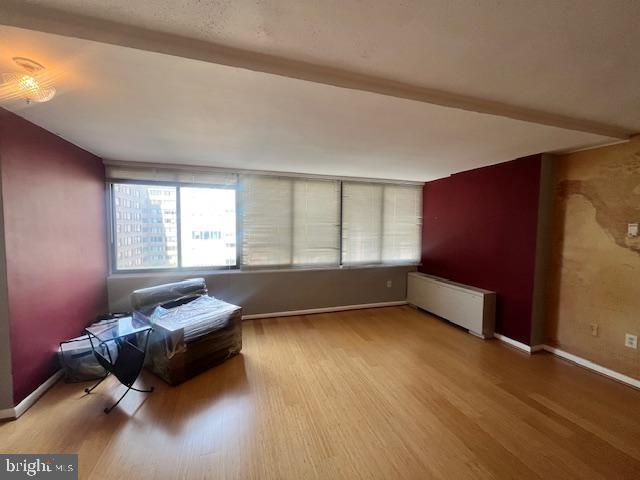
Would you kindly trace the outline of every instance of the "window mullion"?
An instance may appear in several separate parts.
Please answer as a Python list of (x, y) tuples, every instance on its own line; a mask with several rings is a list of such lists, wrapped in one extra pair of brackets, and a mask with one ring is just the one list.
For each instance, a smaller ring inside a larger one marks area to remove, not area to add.
[(339, 253), (338, 266), (341, 267), (343, 266), (343, 181), (339, 181), (339, 227), (338, 231), (339, 237)]
[(116, 211), (114, 203), (115, 201), (115, 196), (113, 190), (113, 184), (109, 183), (107, 190), (107, 204), (109, 223), (110, 247), (109, 249), (110, 253), (110, 261), (111, 271), (114, 272), (117, 270), (117, 250), (116, 227)]
[(181, 217), (182, 215), (180, 198), (181, 196), (180, 185), (176, 185), (176, 237), (177, 259), (177, 268), (182, 268), (182, 249), (181, 226)]
[(385, 238), (385, 199), (387, 192), (387, 186), (383, 184), (382, 189), (380, 212), (380, 227), (379, 250), (379, 263), (383, 263), (383, 258)]
[(243, 249), (244, 235), (243, 212), (244, 214), (243, 188), (240, 177), (238, 175), (237, 179), (235, 191), (236, 217), (236, 268), (241, 269), (244, 262), (244, 254)]
[(294, 183), (298, 180), (292, 179), (290, 181), (290, 226), (289, 224), (290, 232), (290, 258), (289, 265), (292, 266), (294, 265), (294, 256), (295, 228), (294, 224), (295, 220), (295, 210), (294, 187), (295, 189)]

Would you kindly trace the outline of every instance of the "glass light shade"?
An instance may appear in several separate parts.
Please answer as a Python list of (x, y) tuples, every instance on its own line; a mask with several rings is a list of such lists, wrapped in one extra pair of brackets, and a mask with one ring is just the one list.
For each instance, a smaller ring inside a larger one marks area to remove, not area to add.
[(29, 102), (45, 102), (52, 99), (56, 92), (54, 87), (42, 85), (41, 81), (30, 75), (23, 73), (3, 73), (2, 80), (3, 84), (11, 89), (14, 95), (23, 98)]

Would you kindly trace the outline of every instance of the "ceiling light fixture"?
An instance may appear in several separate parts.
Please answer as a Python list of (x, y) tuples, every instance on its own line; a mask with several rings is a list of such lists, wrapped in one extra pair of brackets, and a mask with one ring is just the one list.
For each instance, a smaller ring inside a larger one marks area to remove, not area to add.
[(13, 59), (16, 64), (24, 69), (27, 73), (18, 72), (2, 73), (2, 87), (9, 89), (8, 93), (10, 97), (19, 97), (25, 99), (27, 103), (35, 102), (39, 103), (49, 101), (54, 97), (56, 90), (53, 86), (42, 77), (41, 72), (45, 69), (44, 66), (30, 59), (22, 57), (14, 57)]

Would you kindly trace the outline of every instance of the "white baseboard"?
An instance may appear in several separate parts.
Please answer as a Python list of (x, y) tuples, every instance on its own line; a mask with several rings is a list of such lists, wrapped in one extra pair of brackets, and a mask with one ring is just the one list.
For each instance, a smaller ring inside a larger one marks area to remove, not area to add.
[(326, 313), (349, 310), (374, 308), (394, 306), (406, 305), (408, 301), (392, 301), (388, 302), (383, 302), (364, 304), (342, 306), (318, 308), (302, 310), (289, 311), (258, 314), (243, 315), (242, 319), (246, 320), (277, 317), (315, 314), (320, 313)]
[(640, 380), (633, 378), (600, 365), (583, 358), (562, 350), (558, 348), (547, 345), (543, 345), (544, 350), (567, 360), (578, 365), (628, 385), (638, 389), (640, 389)]
[(558, 348), (547, 345), (540, 345), (530, 346), (500, 334), (495, 333), (494, 337), (499, 340), (508, 344), (520, 350), (528, 353), (532, 353), (543, 350), (553, 354), (578, 365), (613, 379), (630, 386), (640, 389), (640, 380), (633, 378), (600, 365), (578, 356), (565, 351)]
[(536, 351), (541, 349), (541, 346), (533, 346), (537, 350), (533, 350), (530, 346), (506, 336), (502, 335), (503, 334), (494, 333), (494, 338), (495, 338), (505, 343), (527, 353), (532, 353), (532, 351)]
[(55, 373), (35, 390), (17, 405), (13, 408), (0, 410), (0, 419), (17, 419), (32, 406), (34, 405), (39, 398), (61, 378), (63, 374), (63, 370), (59, 370)]
[(535, 352), (544, 350), (545, 346), (546, 345), (540, 344), (539, 345), (535, 345), (530, 347), (531, 353), (535, 353)]

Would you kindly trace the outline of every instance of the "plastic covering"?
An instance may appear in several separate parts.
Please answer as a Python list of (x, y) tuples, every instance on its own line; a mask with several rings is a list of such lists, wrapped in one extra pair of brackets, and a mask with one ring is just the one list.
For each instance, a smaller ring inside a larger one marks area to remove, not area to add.
[(242, 347), (242, 332), (241, 328), (242, 308), (208, 296), (203, 279), (192, 279), (136, 291), (132, 295), (132, 303), (136, 309), (135, 315), (142, 317), (150, 322), (154, 329), (151, 335), (148, 349), (147, 366), (158, 375), (170, 384), (177, 384), (239, 353)]
[[(76, 338), (61, 342), (58, 353), (58, 358), (65, 377), (65, 381), (70, 382), (80, 382), (98, 379), (106, 374), (105, 369), (99, 364), (94, 355), (87, 334)], [(114, 343), (100, 345), (94, 342), (95, 347), (102, 350), (103, 355), (107, 356), (107, 347), (111, 356), (114, 360), (117, 356), (117, 347)]]
[(154, 311), (156, 307), (162, 305), (168, 308), (187, 302), (203, 295), (207, 295), (207, 289), (203, 278), (195, 278), (178, 282), (137, 290), (131, 294), (131, 302), (134, 310), (149, 316)]

